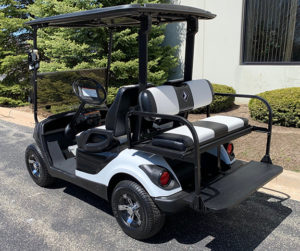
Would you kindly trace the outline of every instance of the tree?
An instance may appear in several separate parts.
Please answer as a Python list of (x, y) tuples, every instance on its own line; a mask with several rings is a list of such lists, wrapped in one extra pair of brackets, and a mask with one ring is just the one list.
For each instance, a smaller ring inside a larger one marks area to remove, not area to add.
[[(75, 29), (61, 28), (46, 28), (38, 30), (38, 46), (42, 60), (40, 70), (42, 72), (49, 72), (76, 69), (98, 68), (105, 67), (107, 63), (108, 43), (108, 30), (104, 28)], [(10, 16), (4, 15), (2, 20), (8, 20), (16, 23), (14, 31), (8, 32), (13, 40), (18, 38), (22, 42), (18, 44), (23, 47), (14, 57), (14, 63), (13, 68), (20, 69), (19, 73), (27, 71), (25, 49), (27, 44), (33, 41), (22, 39), (31, 32), (30, 27), (25, 27), (23, 24), (26, 18), (30, 19), (39, 17), (43, 17), (84, 10), (115, 5), (134, 3), (153, 3), (164, 2), (164, 0), (140, 0), (136, 1), (128, 0), (87, 0), (83, 1), (73, 0), (37, 0), (33, 2), (11, 1), (2, 1), (0, 5), (16, 9), (22, 13), (22, 16), (18, 15)], [(138, 39), (137, 28), (122, 29), (118, 28), (113, 36), (114, 43), (113, 48), (111, 69), (114, 77), (112, 83), (114, 86), (118, 86), (137, 83), (138, 71)], [(174, 56), (176, 49), (169, 46), (163, 46), (165, 26), (153, 26), (149, 41), (149, 81), (154, 83), (159, 84), (167, 80), (169, 71), (177, 65), (177, 58)], [(16, 84), (21, 80), (15, 70), (11, 75), (10, 82)], [(7, 74), (8, 70), (7, 67), (0, 72)], [(2, 60), (2, 53), (5, 51), (0, 48), (0, 57)], [(17, 7), (16, 3), (20, 4), (21, 8)], [(20, 30), (15, 30), (18, 26)], [(9, 64), (5, 63), (3, 67)]]
[(26, 61), (26, 54), (27, 46), (26, 42), (29, 38), (30, 33), (29, 30), (25, 29), (23, 23), (27, 20), (28, 16), (26, 10), (26, 6), (33, 3), (29, 0), (0, 0), (0, 75), (5, 76), (5, 77), (0, 83), (0, 103), (17, 105), (22, 104), (26, 99), (28, 92), (27, 83), (28, 85), (28, 77), (26, 69), (27, 68)]
[[(43, 60), (40, 70), (44, 72), (61, 70), (106, 67), (107, 59), (108, 30), (103, 28), (79, 29), (58, 29), (48, 28), (39, 31), (39, 48), (41, 52)], [(113, 37), (114, 43), (113, 48), (111, 69), (115, 78), (114, 85), (120, 85), (137, 83), (138, 71), (138, 55), (137, 28), (129, 28), (127, 29), (118, 29)], [(177, 59), (174, 55), (176, 49), (169, 46), (162, 46), (164, 39), (164, 26), (158, 27), (153, 26), (149, 42), (149, 81), (159, 84), (166, 81), (169, 71), (177, 65)], [(147, 2), (156, 3), (160, 1), (134, 1), (127, 0), (101, 1), (101, 4), (91, 0), (84, 1), (84, 4), (76, 5), (77, 1), (71, 0), (66, 1), (38, 0), (29, 7), (29, 11), (35, 16), (41, 17), (66, 13), (100, 7), (105, 7), (113, 5), (135, 3), (143, 3)]]

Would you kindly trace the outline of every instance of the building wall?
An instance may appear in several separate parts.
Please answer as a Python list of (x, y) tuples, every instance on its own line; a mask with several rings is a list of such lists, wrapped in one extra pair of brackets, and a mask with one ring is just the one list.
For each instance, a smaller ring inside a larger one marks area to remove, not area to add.
[[(241, 52), (243, 0), (228, 0), (224, 1), (216, 0), (173, 0), (174, 3), (205, 9), (217, 15), (216, 19), (205, 21), (199, 21), (199, 30), (196, 39), (194, 66), (193, 78), (206, 78), (215, 83), (230, 85), (236, 89), (237, 93), (257, 94), (264, 91), (287, 87), (300, 86), (300, 65), (240, 65)], [(183, 59), (185, 44), (181, 44), (180, 58)], [(168, 29), (168, 33), (172, 33), (171, 31), (174, 27)], [(181, 72), (182, 75), (182, 67), (176, 70)], [(240, 102), (247, 102), (247, 100), (237, 100)], [(183, 30), (177, 28), (182, 26), (178, 25), (176, 30)]]

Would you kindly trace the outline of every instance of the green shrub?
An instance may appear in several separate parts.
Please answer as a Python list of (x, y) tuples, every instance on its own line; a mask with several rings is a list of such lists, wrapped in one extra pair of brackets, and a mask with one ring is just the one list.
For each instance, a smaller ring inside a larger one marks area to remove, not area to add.
[[(212, 113), (216, 113), (225, 111), (229, 109), (234, 105), (234, 101), (235, 99), (234, 97), (230, 97), (214, 96), (214, 99), (210, 106), (210, 110)], [(214, 84), (212, 84), (214, 92), (225, 93), (236, 93), (234, 89), (233, 88), (226, 85)], [(202, 108), (196, 109), (191, 112), (193, 113), (204, 113), (206, 112), (206, 108)]]
[(28, 96), (29, 90), (28, 86), (22, 86), (17, 84), (9, 86), (3, 85), (5, 84), (0, 83), (0, 97), (4, 97), (9, 98), (16, 100), (19, 100), (26, 101)]
[(108, 90), (107, 99), (107, 103), (108, 105), (112, 104), (114, 100), (119, 89), (118, 87), (109, 87)]
[(20, 100), (15, 100), (11, 98), (4, 97), (0, 97), (0, 106), (15, 107), (19, 106), (23, 106), (27, 104), (27, 103), (24, 102)]
[[(258, 94), (260, 96), (266, 99), (270, 104), (272, 108), (273, 112), (273, 124), (290, 127), (296, 127), (300, 128), (300, 87), (296, 87), (290, 88), (279, 89)], [(268, 111), (265, 105), (260, 101), (256, 99), (250, 99), (249, 106), (250, 114), (252, 118), (262, 122), (268, 122)]]

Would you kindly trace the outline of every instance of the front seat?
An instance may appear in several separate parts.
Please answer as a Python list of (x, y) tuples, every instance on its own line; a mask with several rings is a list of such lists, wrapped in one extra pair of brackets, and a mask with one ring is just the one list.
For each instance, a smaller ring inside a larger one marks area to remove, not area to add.
[(77, 148), (82, 152), (89, 153), (99, 153), (110, 149), (127, 141), (126, 130), (126, 115), (129, 110), (134, 108), (138, 103), (139, 85), (131, 85), (122, 87), (118, 91), (116, 97), (113, 103), (110, 107), (107, 113), (106, 118), (105, 125), (87, 130), (77, 135), (76, 138), (77, 143), (76, 147), (72, 146), (69, 149), (75, 156)]
[(113, 103), (109, 109), (106, 116), (105, 127), (106, 130), (110, 130), (112, 131), (114, 136), (117, 137), (122, 136), (126, 134), (126, 116), (127, 112), (138, 104), (139, 85), (128, 85), (130, 86), (125, 86), (120, 88)]

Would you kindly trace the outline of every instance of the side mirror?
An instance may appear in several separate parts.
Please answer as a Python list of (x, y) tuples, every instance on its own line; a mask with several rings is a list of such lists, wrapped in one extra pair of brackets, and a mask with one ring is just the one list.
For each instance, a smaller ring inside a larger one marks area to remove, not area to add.
[(34, 49), (28, 52), (28, 61), (29, 69), (30, 71), (36, 69), (40, 68), (39, 67), (39, 57), (38, 50), (36, 49)]

